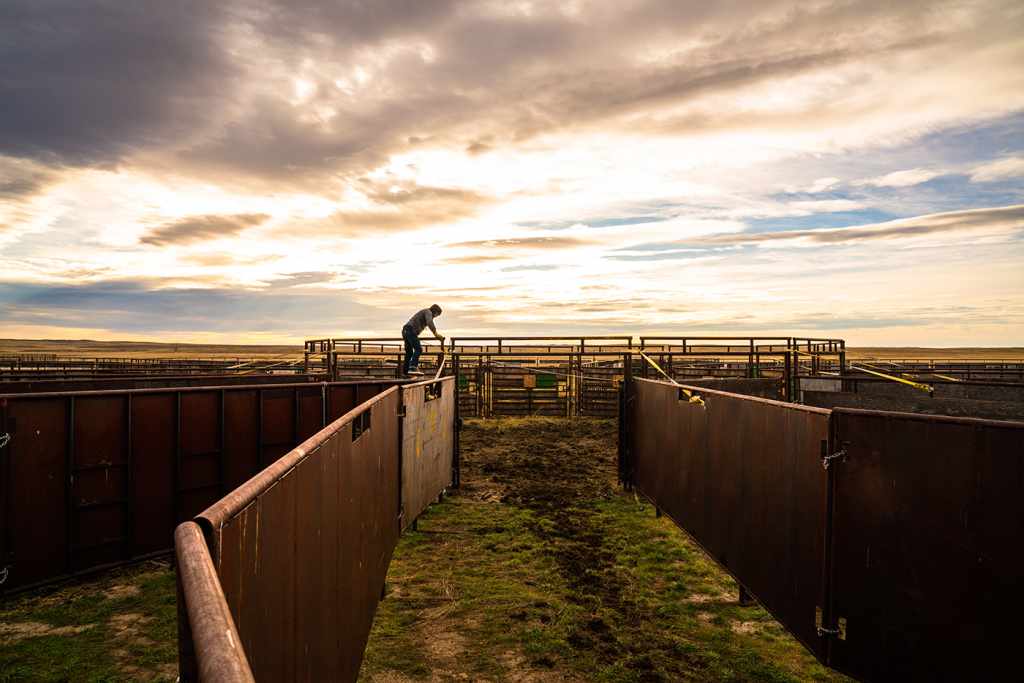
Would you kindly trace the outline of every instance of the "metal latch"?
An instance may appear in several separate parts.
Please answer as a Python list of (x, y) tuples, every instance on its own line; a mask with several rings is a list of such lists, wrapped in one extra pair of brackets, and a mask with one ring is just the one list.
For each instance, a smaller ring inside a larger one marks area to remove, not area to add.
[(10, 566), (5, 566), (0, 572), (0, 586), (8, 580)]
[(0, 448), (7, 446), (11, 439), (11, 435), (9, 433), (5, 433), (0, 436)]
[(816, 607), (815, 612), (815, 616), (816, 630), (818, 637), (836, 637), (840, 640), (845, 642), (847, 633), (847, 622), (846, 618), (838, 618), (837, 628), (825, 628), (823, 625), (822, 607)]
[(828, 470), (832, 461), (837, 460), (844, 462), (847, 456), (847, 452), (845, 448), (832, 454), (823, 456), (822, 459), (823, 469)]

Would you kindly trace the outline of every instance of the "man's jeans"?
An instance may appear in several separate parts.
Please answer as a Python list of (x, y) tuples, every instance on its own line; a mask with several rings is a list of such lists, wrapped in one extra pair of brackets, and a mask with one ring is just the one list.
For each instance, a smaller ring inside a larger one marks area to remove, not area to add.
[(418, 337), (409, 326), (404, 326), (402, 330), (402, 335), (404, 342), (404, 351), (403, 374), (408, 374), (410, 369), (414, 370), (418, 368), (418, 361), (422, 351), (422, 347)]

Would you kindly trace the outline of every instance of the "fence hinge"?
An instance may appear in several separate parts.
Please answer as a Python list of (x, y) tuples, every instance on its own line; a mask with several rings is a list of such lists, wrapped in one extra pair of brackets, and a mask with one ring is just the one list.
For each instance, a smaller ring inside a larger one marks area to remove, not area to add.
[(847, 450), (844, 448), (835, 453), (823, 456), (822, 459), (823, 469), (828, 470), (832, 461), (837, 460), (841, 462), (845, 462), (847, 455)]
[(9, 575), (10, 566), (5, 566), (0, 572), (0, 586), (7, 581)]
[(12, 437), (9, 433), (5, 433), (0, 436), (0, 448), (4, 448), (10, 442)]

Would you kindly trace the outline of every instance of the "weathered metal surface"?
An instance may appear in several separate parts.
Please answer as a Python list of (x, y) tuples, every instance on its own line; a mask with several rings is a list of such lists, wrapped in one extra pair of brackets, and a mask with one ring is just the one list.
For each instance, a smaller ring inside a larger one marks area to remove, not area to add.
[(323, 426), (325, 415), (324, 397), (331, 394), (370, 397), (391, 383), (330, 383), (153, 389), (0, 395), (7, 408), (4, 429), (12, 434), (0, 460), (1, 489), (7, 493), (4, 557), (11, 566), (0, 591), (20, 588), (90, 568), (139, 557), (172, 547), (174, 525), (197, 514)]
[(236, 385), (267, 385), (315, 382), (322, 379), (312, 375), (207, 375), (168, 376), (133, 376), (75, 379), (39, 379), (16, 381), (0, 381), (0, 394), (44, 393), (49, 392), (72, 392), (106, 390), (121, 390), (194, 387), (218, 387)]
[(830, 665), (865, 680), (1009, 680), (1019, 678), (1018, 620), (1024, 606), (1024, 423), (838, 409), (833, 412), (836, 440), (847, 456), (835, 465), (834, 537), (832, 571), (832, 613), (836, 619), (845, 619), (847, 637), (830, 641)]
[(241, 683), (255, 681), (232, 618), (225, 605), (223, 593), (200, 528), (194, 522), (185, 522), (175, 532), (175, 543), (177, 559), (177, 579), (179, 583), (179, 633), (185, 637), (179, 638), (179, 659), (181, 663), (181, 677), (183, 681), (199, 680), (223, 683)]
[(5, 448), (11, 475), (9, 490), (11, 495), (9, 522), (12, 536), (10, 546), (12, 565), (3, 589), (15, 588), (44, 577), (58, 575), (69, 571), (68, 554), (70, 535), (67, 503), (69, 427), (68, 402), (59, 398), (29, 403), (9, 401), (8, 420), (12, 438)]
[(175, 507), (177, 498), (175, 488), (177, 472), (176, 463), (176, 403), (172, 393), (133, 397), (131, 431), (133, 462), (132, 478), (133, 554), (147, 554), (167, 548), (167, 539), (172, 536), (177, 519)]
[(757, 598), (780, 621), (813, 652), (821, 657), (823, 644), (816, 634), (815, 608), (822, 604), (822, 564), (826, 509), (826, 473), (821, 464), (822, 445), (828, 440), (828, 411), (692, 387), (703, 398), (704, 406), (681, 399), (678, 385), (636, 379), (633, 399), (632, 448), (633, 483)]
[[(225, 597), (254, 672), (262, 680), (355, 680), (393, 550), (399, 534), (399, 442), (398, 389), (393, 387), (332, 423), (203, 513), (198, 519), (207, 528)], [(353, 441), (353, 421), (368, 425)]]
[(437, 498), (438, 493), (453, 483), (454, 428), (455, 412), (455, 377), (450, 377), (434, 382), (424, 382), (401, 387), (404, 415), (402, 422), (402, 487), (403, 529), (407, 527)]

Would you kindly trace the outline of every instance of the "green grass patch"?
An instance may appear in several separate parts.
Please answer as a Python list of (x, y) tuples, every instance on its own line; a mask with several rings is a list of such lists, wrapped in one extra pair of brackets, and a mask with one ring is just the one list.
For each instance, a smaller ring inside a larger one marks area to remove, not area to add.
[(176, 616), (175, 578), (168, 563), (148, 562), (141, 565), (108, 573), (98, 580), (68, 584), (58, 588), (36, 591), (11, 598), (0, 611), (0, 681), (75, 681), (90, 682), (135, 680), (172, 681), (177, 677)]
[(666, 518), (657, 518), (652, 507), (615, 488), (615, 423), (606, 420), (531, 419), (468, 422), (463, 434), (463, 490), (428, 510), (418, 523), (419, 530), (403, 536), (390, 569), (388, 598), (379, 606), (360, 680), (445, 679), (635, 681), (715, 680), (760, 681), (842, 680), (820, 665), (759, 606), (739, 606), (737, 584)]

